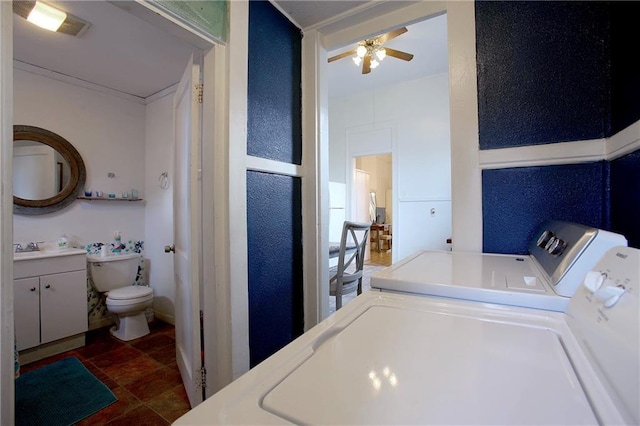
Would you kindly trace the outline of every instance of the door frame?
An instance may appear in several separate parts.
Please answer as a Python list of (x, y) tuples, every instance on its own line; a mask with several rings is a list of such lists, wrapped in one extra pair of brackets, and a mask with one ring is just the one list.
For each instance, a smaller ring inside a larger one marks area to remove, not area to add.
[[(346, 204), (346, 212), (352, 213), (353, 209), (351, 204), (354, 197), (354, 190), (353, 179), (355, 171), (355, 158), (360, 157), (373, 156), (385, 154), (390, 154), (392, 158), (392, 170), (391, 174), (392, 182), (392, 199), (391, 204), (392, 206), (394, 226), (396, 224), (398, 207), (397, 172), (397, 128), (396, 123), (392, 121), (377, 123), (372, 126), (359, 126), (351, 129), (347, 129), (346, 141), (346, 186), (348, 194)], [(365, 145), (359, 143), (353, 140), (358, 134), (377, 132), (383, 137), (383, 140), (372, 139)], [(392, 250), (392, 262), (397, 261), (396, 256), (397, 250)], [(397, 225), (393, 227), (397, 230)]]
[[(453, 249), (463, 251), (482, 252), (482, 210), (481, 173), (478, 162), (477, 78), (475, 40), (475, 7), (473, 2), (439, 1), (424, 1), (366, 20), (351, 16), (341, 21), (328, 23), (325, 27), (313, 28), (304, 32), (303, 45), (303, 84), (306, 80), (308, 85), (303, 85), (303, 138), (306, 147), (316, 155), (314, 184), (318, 195), (315, 216), (317, 223), (308, 222), (303, 231), (305, 235), (317, 233), (315, 244), (305, 245), (305, 268), (315, 265), (315, 271), (305, 285), (305, 329), (309, 328), (328, 315), (328, 276), (323, 265), (329, 265), (328, 250), (329, 209), (328, 188), (328, 126), (327, 122), (328, 100), (328, 51), (357, 41), (385, 30), (408, 24), (446, 13), (450, 82), (450, 132), (452, 156), (452, 227)], [(313, 260), (306, 255), (313, 248)]]
[[(217, 53), (215, 61), (213, 53), (205, 56), (206, 71), (203, 70), (203, 81), (207, 98), (203, 103), (203, 112), (214, 119), (203, 122), (202, 134), (204, 146), (202, 164), (204, 182), (214, 182), (213, 175), (223, 169), (216, 161), (212, 151), (224, 151), (228, 140), (228, 122), (227, 105), (221, 102), (226, 96), (214, 96), (218, 93), (226, 93), (228, 85), (226, 69), (229, 59), (228, 48), (218, 40), (207, 36), (187, 22), (167, 14), (150, 3), (132, 0), (130, 12), (161, 28), (172, 28), (175, 34), (185, 38), (202, 50), (208, 47)], [(3, 191), (0, 200), (0, 318), (0, 424), (13, 424), (15, 419), (14, 361), (14, 336), (13, 285), (6, 285), (13, 282), (13, 191)], [(13, 14), (11, 2), (0, 2), (0, 133), (2, 140), (0, 151), (0, 177), (3, 184), (12, 180), (13, 125)], [(224, 329), (231, 328), (230, 319), (225, 310), (215, 308), (225, 302), (214, 299), (220, 273), (207, 268), (207, 276), (202, 283), (204, 310), (215, 316), (211, 321), (216, 325), (205, 330), (205, 360), (213, 371), (208, 384), (207, 397), (231, 381), (232, 356), (219, 356), (226, 346), (224, 339), (228, 334)], [(212, 223), (202, 229), (203, 255), (215, 258), (218, 237), (224, 233), (225, 224)], [(215, 211), (209, 193), (203, 199), (202, 215), (213, 218)], [(214, 191), (226, 190), (221, 180), (214, 183)], [(224, 269), (222, 262), (216, 262), (220, 269)], [(223, 286), (229, 286), (229, 282), (225, 280)]]

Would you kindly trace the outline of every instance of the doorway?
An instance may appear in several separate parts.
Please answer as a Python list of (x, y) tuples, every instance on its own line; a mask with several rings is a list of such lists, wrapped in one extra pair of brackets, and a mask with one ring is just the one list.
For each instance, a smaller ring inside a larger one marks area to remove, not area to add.
[(393, 202), (392, 153), (354, 157), (356, 174), (361, 171), (367, 174), (368, 187), (364, 188), (358, 185), (354, 185), (354, 199), (358, 200), (363, 199), (365, 204), (363, 209), (356, 209), (366, 211), (364, 219), (373, 223), (370, 233), (370, 240), (368, 246), (368, 256), (364, 258), (367, 265), (378, 265), (387, 266), (391, 265), (393, 242)]
[[(133, 2), (113, 4), (109, 2), (60, 2), (67, 12), (90, 22), (92, 27), (77, 37), (31, 28), (31, 24), (14, 17), (14, 100), (13, 111), (16, 124), (27, 123), (50, 129), (68, 138), (80, 153), (87, 167), (87, 186), (104, 191), (105, 199), (76, 202), (55, 215), (14, 218), (14, 238), (21, 241), (54, 240), (64, 231), (73, 245), (108, 244), (115, 229), (144, 248), (144, 282), (153, 288), (155, 319), (176, 325), (176, 340), (197, 348), (189, 352), (200, 361), (199, 300), (193, 300), (195, 318), (189, 318), (177, 309), (190, 303), (175, 295), (173, 261), (161, 248), (173, 241), (174, 197), (170, 189), (176, 180), (173, 164), (173, 93), (191, 54), (206, 62), (214, 44), (187, 30), (166, 31), (172, 24), (160, 15), (142, 21), (135, 13), (136, 6), (145, 9), (139, 13), (149, 13), (146, 7)], [(144, 202), (118, 204), (134, 187)], [(104, 327), (101, 318), (109, 316), (104, 308), (94, 320), (90, 317), (90, 329)], [(212, 96), (204, 99), (205, 108), (213, 102)], [(185, 388), (192, 389), (195, 379), (185, 383)], [(199, 253), (194, 253), (191, 261), (200, 262)], [(193, 206), (198, 204), (179, 203), (182, 209)], [(192, 344), (191, 334), (195, 334), (198, 341)], [(90, 293), (91, 308), (96, 303)], [(193, 399), (194, 406), (203, 397)], [(213, 81), (208, 89), (212, 95)], [(192, 374), (196, 368), (187, 368)]]
[[(402, 66), (410, 67), (429, 56), (429, 62), (418, 67), (422, 74), (404, 75), (401, 80), (390, 81), (381, 73), (399, 62), (383, 62), (369, 74), (364, 75), (347, 60), (336, 62), (346, 68), (340, 72), (349, 73), (348, 77), (335, 75), (334, 63), (328, 64), (329, 76), (329, 180), (339, 182), (343, 178), (349, 194), (353, 180), (354, 158), (391, 153), (392, 173), (391, 197), (385, 197), (386, 208), (392, 208), (392, 261), (396, 262), (420, 249), (446, 250), (450, 247), (447, 241), (451, 236), (451, 153), (449, 107), (449, 82), (447, 44), (447, 14), (442, 14), (407, 26), (408, 32), (392, 41), (399, 43), (396, 48), (414, 53), (416, 57), (410, 62), (400, 62)], [(439, 40), (432, 52), (420, 52), (420, 45), (402, 46), (414, 36), (424, 42), (428, 38), (430, 43)], [(352, 81), (362, 90), (353, 94), (347, 91), (344, 81), (336, 82), (342, 90), (332, 98), (334, 79)], [(345, 49), (337, 49), (328, 52), (329, 57)], [(347, 212), (352, 212), (351, 206), (347, 206)]]

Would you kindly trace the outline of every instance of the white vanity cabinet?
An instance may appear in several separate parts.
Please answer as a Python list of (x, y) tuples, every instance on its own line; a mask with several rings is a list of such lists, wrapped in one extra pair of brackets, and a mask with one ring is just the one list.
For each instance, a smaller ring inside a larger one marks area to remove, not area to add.
[(19, 351), (30, 349), (40, 350), (42, 356), (32, 354), (32, 358), (36, 359), (84, 345), (84, 333), (88, 328), (86, 270), (86, 253), (79, 249), (72, 249), (53, 255), (34, 256), (14, 260), (14, 314), (16, 343)]

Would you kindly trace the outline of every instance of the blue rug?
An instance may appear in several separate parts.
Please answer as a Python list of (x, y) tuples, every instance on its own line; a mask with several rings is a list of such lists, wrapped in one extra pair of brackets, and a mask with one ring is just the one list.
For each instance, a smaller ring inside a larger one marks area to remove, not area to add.
[(117, 401), (115, 395), (100, 381), (75, 357), (70, 357), (19, 376), (16, 380), (16, 403), (15, 408), (16, 425), (71, 425), (91, 415)]

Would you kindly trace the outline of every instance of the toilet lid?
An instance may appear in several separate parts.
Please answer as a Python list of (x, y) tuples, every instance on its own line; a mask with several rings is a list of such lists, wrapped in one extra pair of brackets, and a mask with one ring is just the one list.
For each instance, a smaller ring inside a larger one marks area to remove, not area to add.
[(119, 288), (108, 292), (108, 298), (114, 300), (129, 300), (133, 299), (146, 297), (153, 294), (152, 288), (147, 286), (132, 285), (125, 287)]

